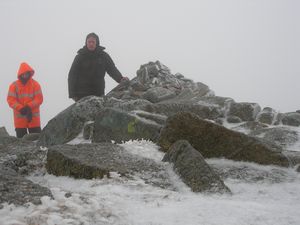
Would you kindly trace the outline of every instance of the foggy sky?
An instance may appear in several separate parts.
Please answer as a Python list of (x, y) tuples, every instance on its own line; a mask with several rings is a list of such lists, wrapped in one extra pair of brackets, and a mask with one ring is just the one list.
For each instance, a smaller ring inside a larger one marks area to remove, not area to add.
[[(92, 31), (100, 36), (100, 44), (104, 46), (123, 75), (132, 78), (136, 76), (136, 72), (142, 64), (158, 60), (170, 68), (173, 74), (179, 72), (186, 77), (209, 86), (218, 96), (231, 97), (237, 102), (257, 102), (262, 108), (268, 106), (280, 112), (290, 112), (300, 109), (299, 103), (300, 95), (298, 90), (300, 75), (300, 0), (188, 0), (184, 1), (168, 0), (112, 0), (108, 1), (98, 0), (0, 0), (0, 25), (1, 29), (0, 54), (1, 63), (0, 112), (0, 126), (5, 126), (10, 133), (14, 135), (12, 110), (7, 105), (6, 98), (9, 84), (17, 79), (17, 71), (21, 62), (26, 61), (35, 69), (34, 78), (41, 84), (44, 96), (44, 102), (41, 108), (42, 127), (58, 113), (73, 103), (68, 97), (67, 86), (67, 78), (69, 69), (78, 49), (83, 46), (86, 35)], [(118, 84), (106, 75), (106, 92)]]

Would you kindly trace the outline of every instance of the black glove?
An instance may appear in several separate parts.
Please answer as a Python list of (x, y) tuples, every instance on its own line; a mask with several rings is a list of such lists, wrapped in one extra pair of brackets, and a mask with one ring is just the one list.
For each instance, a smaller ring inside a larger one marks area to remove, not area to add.
[(30, 122), (32, 121), (32, 111), (30, 107), (28, 107), (28, 111), (26, 117), (27, 117), (27, 121)]
[(21, 108), (19, 112), (23, 115), (27, 115), (29, 110), (30, 112), (31, 110), (29, 106), (24, 106), (26, 107)]

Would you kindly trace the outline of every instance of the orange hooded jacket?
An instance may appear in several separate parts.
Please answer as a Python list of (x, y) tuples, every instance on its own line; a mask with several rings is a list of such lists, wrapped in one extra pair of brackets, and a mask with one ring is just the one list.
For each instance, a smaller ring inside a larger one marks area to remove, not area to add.
[[(28, 128), (39, 127), (41, 126), (40, 119), (40, 112), (39, 108), (43, 101), (43, 97), (41, 88), (38, 82), (33, 79), (34, 71), (27, 63), (23, 62), (20, 66), (18, 72), (18, 79), (20, 75), (30, 71), (31, 75), (25, 86), (19, 79), (10, 84), (7, 99), (9, 106), (13, 109), (14, 113), (14, 124), (15, 128)], [(32, 111), (32, 121), (30, 122), (27, 121), (26, 115), (22, 115), (19, 111), (25, 106), (29, 106)]]

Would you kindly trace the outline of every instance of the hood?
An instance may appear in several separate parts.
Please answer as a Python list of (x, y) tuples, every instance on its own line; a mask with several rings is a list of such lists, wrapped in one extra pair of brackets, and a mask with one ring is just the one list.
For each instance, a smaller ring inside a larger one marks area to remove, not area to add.
[(94, 50), (96, 51), (92, 51), (88, 50), (86, 46), (82, 47), (84, 48), (79, 49), (77, 53), (80, 54), (87, 54), (95, 52), (98, 53), (102, 52), (105, 48), (106, 47), (100, 46), (96, 46), (98, 47)]
[(30, 67), (32, 66), (29, 66), (26, 62), (22, 62), (20, 65), (17, 75), (18, 77), (22, 74), (26, 72), (30, 72), (31, 74), (32, 77), (34, 73), (34, 70)]
[(97, 34), (93, 33), (89, 33), (86, 37), (85, 46), (87, 45), (87, 39), (91, 37), (95, 38), (96, 39), (96, 43), (97, 47), (100, 46), (99, 36)]

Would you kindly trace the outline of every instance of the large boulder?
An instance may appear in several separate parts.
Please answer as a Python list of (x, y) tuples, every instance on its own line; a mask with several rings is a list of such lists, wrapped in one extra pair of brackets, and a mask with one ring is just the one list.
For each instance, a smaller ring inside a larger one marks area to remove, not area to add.
[(196, 114), (200, 117), (204, 119), (207, 119), (214, 120), (220, 117), (223, 117), (223, 112), (220, 107), (215, 105), (201, 104), (193, 104), (178, 102), (164, 102), (160, 103), (148, 105), (147, 105), (144, 110), (149, 112), (152, 113), (161, 114), (169, 117), (179, 112), (190, 112)]
[(109, 142), (114, 141), (117, 143), (121, 143), (130, 140), (150, 140), (154, 142), (157, 142), (159, 135), (160, 130), (162, 126), (154, 121), (149, 119), (142, 118), (134, 114), (119, 110), (111, 108), (105, 108), (99, 112), (95, 119), (94, 127), (94, 131), (92, 141), (95, 142)]
[(11, 143), (18, 142), (21, 140), (17, 138), (9, 135), (5, 127), (0, 127), (0, 148), (5, 146)]
[(13, 143), (8, 144), (4, 146), (0, 147), (0, 164), (10, 168), (22, 175), (27, 175), (37, 170), (41, 170), (43, 168), (46, 155), (46, 151), (42, 148), (38, 147), (35, 143), (30, 141), (26, 141), (22, 139), (18, 139), (18, 141)]
[(10, 136), (7, 131), (5, 127), (0, 127), (0, 137), (6, 137)]
[(100, 143), (98, 144), (61, 145), (51, 146), (48, 151), (47, 158), (46, 168), (49, 173), (59, 176), (70, 176), (76, 178), (83, 178), (87, 179), (108, 177), (109, 178), (112, 172), (114, 172), (134, 180), (134, 176), (138, 176), (146, 182), (155, 185), (163, 187), (171, 187), (172, 185), (163, 163), (158, 163), (151, 159), (142, 157), (132, 154), (120, 146), (110, 143)]
[(274, 143), (283, 147), (287, 147), (294, 144), (298, 141), (298, 133), (294, 130), (290, 129), (289, 127), (285, 127), (275, 126), (276, 127), (261, 128), (263, 129), (253, 130), (253, 131), (249, 133), (249, 135), (256, 136), (260, 138), (264, 139), (270, 142)]
[(282, 121), (282, 124), (290, 126), (300, 126), (300, 113), (296, 112), (289, 112), (291, 113), (287, 113), (283, 114), (283, 117), (281, 121)]
[(264, 167), (266, 166), (260, 166), (256, 164), (245, 162), (235, 162), (231, 160), (222, 159), (218, 159), (214, 158), (215, 159), (211, 159), (205, 160), (209, 165), (223, 180), (228, 179), (243, 181), (243, 182), (251, 184), (256, 185), (261, 182), (272, 184), (277, 183), (288, 182), (286, 183), (292, 182), (296, 179), (298, 179), (298, 174), (292, 172), (283, 167), (273, 166)]
[(168, 99), (173, 98), (177, 95), (174, 92), (166, 88), (162, 87), (154, 87), (149, 89), (141, 96), (145, 99), (153, 103), (161, 102), (162, 101)]
[(0, 165), (0, 204), (5, 203), (19, 205), (23, 205), (29, 202), (35, 204), (41, 204), (41, 197), (46, 196), (52, 197), (51, 191), (47, 188), (34, 183), (20, 175), (15, 171), (13, 169), (6, 167)]
[(265, 129), (269, 127), (268, 125), (257, 121), (245, 121), (247, 122), (243, 122), (236, 126), (234, 126), (230, 129), (237, 131), (248, 134), (252, 132), (253, 131), (259, 131), (263, 129)]
[(144, 98), (154, 103), (160, 102), (166, 100), (173, 100), (176, 102), (181, 101), (183, 102), (187, 100), (191, 101), (196, 102), (203, 96), (213, 95), (213, 93), (208, 86), (200, 82), (194, 82), (190, 79), (186, 79), (183, 75), (179, 74), (173, 75), (168, 67), (164, 65), (161, 62), (157, 61), (155, 62), (150, 62), (141, 66), (137, 72), (137, 76), (125, 84), (121, 84), (108, 93), (107, 96), (121, 99), (125, 100), (140, 99)]
[(186, 112), (182, 112), (168, 118), (165, 125), (160, 134), (159, 143), (163, 151), (168, 151), (171, 145), (178, 140), (183, 139), (187, 140), (197, 150), (206, 158), (218, 157), (217, 158), (223, 157), (229, 159), (240, 161), (245, 161), (268, 165), (271, 164), (283, 166), (289, 166), (289, 160), (282, 154), (280, 146), (268, 145), (253, 137), (250, 137), (242, 133), (231, 130), (219, 125), (202, 119), (194, 114)]
[(269, 107), (265, 107), (262, 111), (258, 113), (257, 118), (256, 118), (259, 122), (271, 125), (275, 123), (276, 121), (277, 115), (278, 113), (273, 109)]
[(37, 144), (41, 146), (49, 146), (53, 145), (66, 143), (77, 137), (82, 130), (85, 122), (89, 121), (93, 121), (96, 115), (101, 108), (103, 108), (103, 98), (92, 96), (84, 98), (70, 106), (66, 109), (50, 120), (42, 131), (40, 135), (39, 140)]
[(230, 193), (229, 189), (220, 178), (210, 167), (205, 161), (201, 154), (196, 150), (185, 140), (179, 140), (174, 143), (164, 157), (163, 160), (169, 162), (173, 164), (175, 170), (186, 185), (190, 187), (193, 192), (223, 193)]
[(6, 203), (18, 205), (22, 205), (30, 202), (34, 204), (40, 204), (41, 202), (40, 198), (43, 196), (47, 196), (52, 197), (50, 190), (37, 184), (35, 184), (24, 177), (36, 171), (43, 171), (44, 161), (45, 161), (46, 151), (45, 151), (39, 147), (33, 142), (11, 137), (12, 142), (2, 142), (3, 145), (0, 145), (0, 203)]
[(242, 121), (254, 121), (261, 110), (261, 107), (256, 103), (252, 103), (242, 102), (240, 103), (232, 102), (229, 109), (228, 116), (235, 116), (239, 117)]

